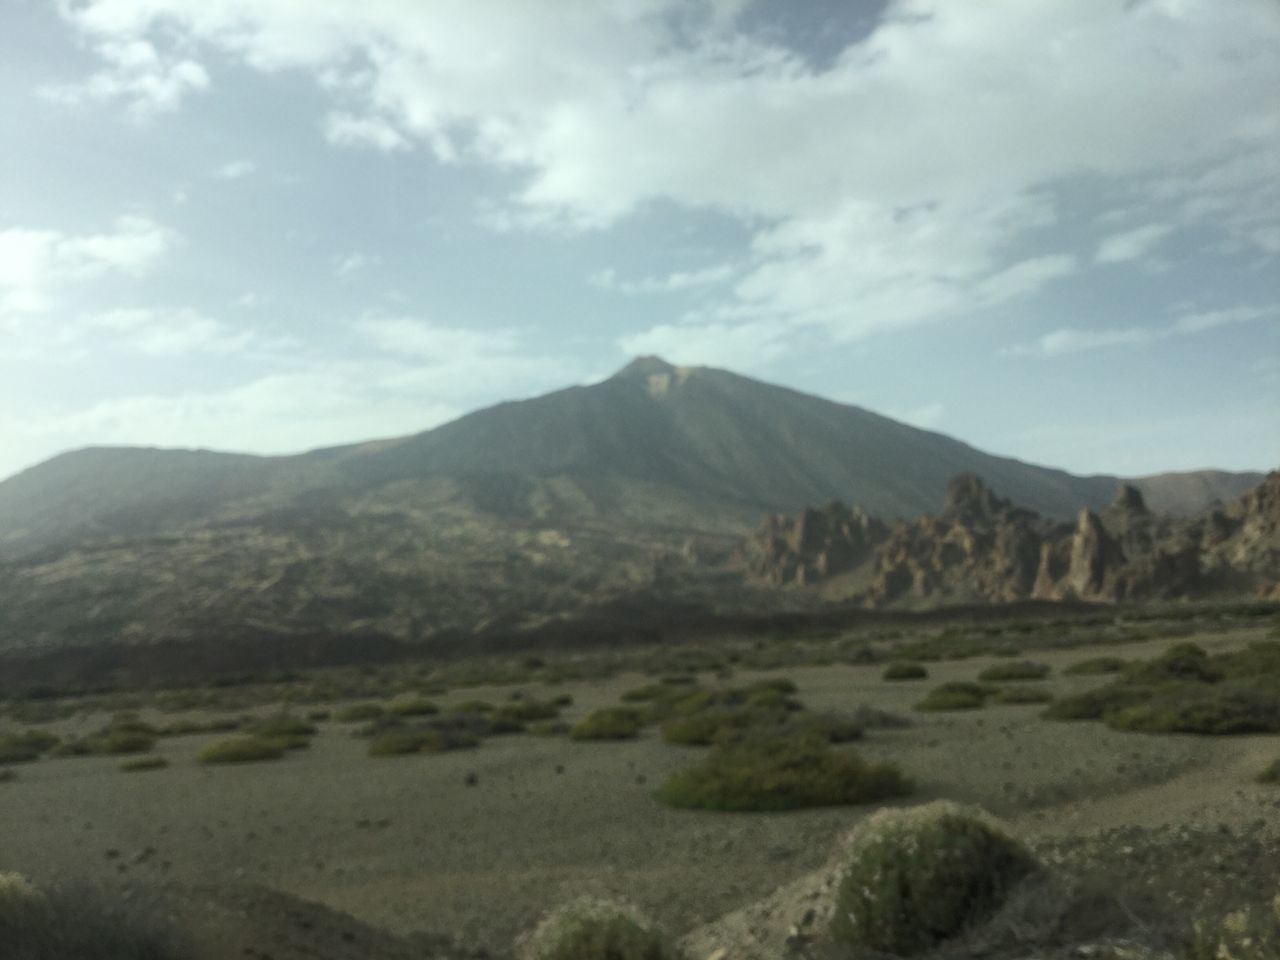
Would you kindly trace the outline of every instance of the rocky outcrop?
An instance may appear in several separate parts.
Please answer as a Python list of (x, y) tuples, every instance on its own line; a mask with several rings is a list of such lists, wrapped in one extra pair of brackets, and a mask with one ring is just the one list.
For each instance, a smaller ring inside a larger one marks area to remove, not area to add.
[(1054, 523), (997, 496), (974, 474), (956, 476), (948, 486), (942, 512), (886, 526), (859, 509), (833, 504), (822, 510), (806, 510), (796, 517), (771, 516), (743, 550), (751, 576), (776, 584), (811, 585), (841, 574), (857, 574), (855, 596), (870, 606), (955, 602), (1006, 602), (1028, 599), (1111, 601), (1240, 595), (1280, 600), (1280, 471), (1232, 503), (1183, 520), (1150, 511), (1137, 487), (1122, 484), (1110, 505), (1098, 511), (1082, 509), (1073, 525)]
[(742, 558), (753, 576), (778, 585), (794, 583), (804, 585), (834, 576), (856, 567), (868, 559), (873, 548), (883, 541), (889, 530), (886, 525), (860, 508), (850, 508), (834, 500), (822, 509), (807, 509), (794, 517), (783, 514), (772, 515), (766, 519), (761, 532), (745, 543)]

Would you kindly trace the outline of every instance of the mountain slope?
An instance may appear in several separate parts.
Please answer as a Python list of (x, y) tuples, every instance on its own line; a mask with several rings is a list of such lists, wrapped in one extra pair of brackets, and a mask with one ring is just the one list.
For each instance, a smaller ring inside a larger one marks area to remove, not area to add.
[[(643, 358), (604, 382), (480, 410), (432, 430), (404, 438), (327, 449), (290, 457), (254, 457), (205, 451), (94, 449), (62, 455), (0, 483), (0, 554), (14, 555), (50, 544), (98, 536), (135, 535), (234, 517), (340, 503), (392, 484), (448, 479), (473, 508), (507, 519), (601, 517), (642, 526), (653, 520), (656, 503), (668, 522), (725, 530), (747, 528), (764, 511), (790, 510), (837, 497), (885, 517), (908, 517), (940, 507), (948, 479), (960, 472), (976, 473), (998, 492), (1047, 516), (1067, 518), (1081, 507), (1105, 505), (1118, 478), (1082, 477), (985, 453), (949, 437), (918, 429), (860, 409), (714, 369), (673, 367), (655, 358)], [(1260, 474), (1163, 475), (1136, 482), (1156, 508), (1190, 513), (1215, 498), (1231, 497), (1258, 482)]]

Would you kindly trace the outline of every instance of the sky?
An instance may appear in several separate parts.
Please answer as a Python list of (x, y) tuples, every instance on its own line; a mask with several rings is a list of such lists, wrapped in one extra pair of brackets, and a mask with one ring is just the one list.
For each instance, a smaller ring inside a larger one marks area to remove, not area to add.
[(481, 406), (603, 379), (636, 355), (720, 367), (882, 413), (995, 452), (1083, 473), (1141, 474), (1198, 468), (1269, 469), (1280, 464), (1280, 1), (1264, 0), (302, 0), (0, 0), (0, 477), (83, 445), (147, 445), (281, 453), (424, 430)]

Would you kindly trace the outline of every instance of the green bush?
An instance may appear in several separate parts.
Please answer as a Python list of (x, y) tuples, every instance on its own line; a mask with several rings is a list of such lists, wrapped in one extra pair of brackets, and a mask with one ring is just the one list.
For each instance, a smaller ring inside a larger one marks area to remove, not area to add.
[(1257, 776), (1256, 781), (1265, 784), (1275, 784), (1280, 783), (1280, 758), (1271, 763)]
[(766, 710), (756, 707), (714, 707), (694, 713), (676, 716), (665, 722), (660, 728), (662, 739), (669, 744), (707, 746), (751, 728), (778, 726), (786, 719), (787, 714), (774, 710)]
[(928, 669), (924, 664), (912, 661), (896, 661), (888, 665), (882, 673), (882, 679), (886, 681), (904, 681), (928, 678)]
[(559, 715), (559, 707), (551, 702), (532, 699), (526, 699), (502, 705), (495, 711), (496, 715), (515, 720), (524, 723), (534, 721), (553, 719)]
[(0, 764), (9, 764), (33, 762), (39, 759), (41, 755), (41, 751), (32, 746), (19, 742), (14, 742), (7, 739), (0, 739)]
[(430, 716), (439, 713), (439, 707), (433, 702), (420, 698), (414, 698), (391, 703), (387, 708), (387, 713), (394, 716), (407, 717), (413, 717)]
[(1141, 661), (1130, 665), (1123, 673), (1123, 682), (1136, 685), (1160, 685), (1170, 682), (1200, 682), (1211, 683), (1223, 679), (1225, 672), (1219, 664), (1214, 662), (1201, 647), (1192, 643), (1180, 643), (1172, 646), (1162, 655), (1149, 661)]
[(33, 762), (46, 753), (57, 748), (60, 743), (60, 738), (44, 731), (34, 730), (25, 730), (19, 732), (0, 735), (0, 764), (24, 763)]
[(635, 738), (644, 725), (644, 716), (639, 710), (627, 707), (611, 707), (596, 710), (581, 720), (570, 729), (570, 738), (577, 740), (615, 740)]
[(179, 940), (173, 931), (155, 918), (141, 914), (132, 902), (88, 886), (60, 887), (41, 891), (16, 874), (0, 874), (0, 955), (15, 960), (176, 960), (192, 956), (191, 948)]
[(1195, 683), (1172, 685), (1161, 689), (1143, 703), (1107, 712), (1103, 718), (1107, 726), (1117, 730), (1156, 733), (1188, 733), (1218, 735), (1280, 732), (1280, 694), (1232, 681), (1224, 681), (1213, 685)]
[(307, 746), (310, 737), (316, 735), (317, 729), (313, 724), (303, 719), (287, 714), (279, 714), (258, 720), (248, 725), (247, 732), (251, 735), (263, 738), (280, 740), (290, 749), (299, 749)]
[(990, 917), (1017, 884), (1037, 867), (1032, 855), (986, 815), (946, 802), (936, 802), (904, 810), (882, 810), (871, 816), (853, 836), (836, 894), (836, 907), (831, 927), (832, 938), (855, 949), (905, 956), (926, 951)]
[(1068, 666), (1061, 672), (1065, 675), (1076, 676), (1101, 675), (1119, 673), (1127, 668), (1129, 661), (1116, 656), (1100, 656), (1076, 662)]
[(991, 697), (991, 702), (1007, 705), (1042, 704), (1048, 703), (1053, 700), (1053, 696), (1049, 691), (1042, 688), (1018, 685), (999, 689)]
[(760, 734), (730, 744), (717, 746), (700, 762), (671, 776), (658, 790), (657, 798), (674, 807), (732, 811), (779, 811), (803, 808), (867, 803), (908, 794), (912, 788), (909, 780), (892, 764), (870, 764), (853, 752), (836, 749), (817, 735), (783, 737)]
[(182, 721), (161, 728), (157, 731), (159, 736), (167, 738), (214, 733), (227, 733), (237, 731), (243, 724), (240, 719), (233, 719), (206, 721), (208, 722)]
[(586, 897), (571, 902), (547, 915), (534, 930), (520, 938), (515, 945), (518, 960), (681, 960), (681, 955), (673, 941), (635, 908), (612, 901)]
[(386, 711), (382, 705), (374, 703), (357, 703), (341, 708), (334, 713), (334, 720), (343, 723), (349, 723), (366, 722), (379, 719), (384, 716)]
[(142, 772), (167, 768), (170, 764), (164, 757), (153, 755), (148, 755), (124, 761), (120, 766), (121, 772)]
[(1280, 955), (1280, 894), (1267, 904), (1246, 906), (1213, 920), (1199, 919), (1194, 926), (1194, 936), (1187, 960), (1273, 960)]
[(278, 740), (256, 736), (244, 736), (227, 739), (213, 744), (199, 752), (196, 759), (200, 764), (235, 764), (278, 760), (284, 756), (287, 748), (285, 744)]
[(469, 731), (454, 728), (427, 727), (416, 729), (393, 730), (371, 738), (368, 752), (370, 757), (384, 757), (424, 753), (437, 753), (479, 747), (480, 738)]
[(16, 771), (6, 768), (0, 768), (0, 783), (4, 783), (11, 782), (17, 779), (18, 776)]
[(1111, 684), (1097, 689), (1055, 700), (1041, 715), (1044, 719), (1057, 720), (1101, 720), (1110, 713), (1143, 703), (1151, 696), (1151, 690), (1147, 688)]
[(461, 702), (449, 708), (450, 712), (459, 713), (481, 713), (494, 711), (497, 708), (490, 702), (481, 700), (473, 699)]
[(538, 721), (528, 724), (527, 731), (532, 734), (539, 736), (552, 736), (567, 735), (571, 729), (571, 725), (565, 720), (552, 720)]
[(1028, 661), (1015, 661), (991, 666), (980, 672), (978, 678), (980, 682), (997, 683), (1043, 680), (1050, 674), (1050, 667), (1045, 664)]
[(915, 709), (919, 711), (949, 711), (979, 709), (983, 707), (991, 689), (980, 684), (962, 681), (954, 681), (939, 685), (933, 689), (920, 701), (915, 704)]
[(108, 727), (78, 740), (68, 740), (58, 745), (53, 751), (54, 755), (62, 757), (95, 756), (112, 756), (149, 753), (155, 747), (156, 734), (127, 727), (116, 728)]

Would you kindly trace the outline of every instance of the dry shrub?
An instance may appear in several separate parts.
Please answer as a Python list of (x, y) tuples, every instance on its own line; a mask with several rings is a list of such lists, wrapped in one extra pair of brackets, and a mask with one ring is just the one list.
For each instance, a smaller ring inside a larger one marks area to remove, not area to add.
[(530, 932), (522, 936), (516, 943), (516, 952), (520, 960), (680, 960), (681, 955), (671, 939), (638, 910), (627, 904), (591, 897), (582, 897), (552, 911)]
[(905, 956), (923, 952), (988, 919), (1002, 904), (1015, 886), (1037, 868), (1033, 856), (986, 813), (940, 801), (907, 809), (880, 811), (870, 817), (852, 838), (836, 896), (836, 908), (830, 932), (836, 940), (855, 948)]

